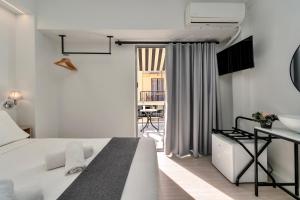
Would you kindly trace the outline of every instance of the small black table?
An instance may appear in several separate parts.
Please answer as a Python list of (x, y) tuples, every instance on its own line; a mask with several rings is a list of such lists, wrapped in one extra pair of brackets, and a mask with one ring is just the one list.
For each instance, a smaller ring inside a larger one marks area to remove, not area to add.
[(152, 120), (152, 113), (157, 112), (157, 109), (143, 109), (139, 111), (142, 112), (146, 114), (147, 120), (146, 124), (145, 125), (141, 130), (140, 132), (143, 132), (145, 128), (146, 128), (151, 124), (152, 127), (158, 131), (159, 129), (153, 125)]
[[(261, 186), (269, 186), (278, 187), (287, 193), (291, 196), (298, 200), (300, 200), (299, 193), (299, 169), (298, 150), (298, 146), (300, 143), (300, 133), (293, 132), (286, 129), (278, 129), (280, 128), (272, 129), (268, 129), (257, 127), (254, 130), (254, 150), (255, 172), (255, 195), (258, 196), (258, 187)], [(260, 153), (258, 149), (258, 138), (260, 137), (259, 133), (263, 134), (267, 134), (271, 140), (274, 139), (281, 139), (294, 143), (294, 182), (279, 183), (275, 181), (274, 177), (269, 173), (266, 172), (271, 179), (273, 183), (265, 182), (258, 182), (258, 167), (260, 166), (258, 160)], [(284, 186), (294, 186), (294, 190), (295, 192), (293, 193), (285, 188)]]

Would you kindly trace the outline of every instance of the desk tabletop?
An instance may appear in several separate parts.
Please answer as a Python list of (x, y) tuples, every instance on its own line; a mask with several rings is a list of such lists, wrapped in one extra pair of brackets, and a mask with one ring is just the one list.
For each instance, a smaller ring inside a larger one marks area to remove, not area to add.
[(290, 130), (286, 128), (276, 128), (268, 129), (259, 127), (255, 127), (255, 129), (261, 132), (270, 134), (289, 141), (295, 142), (300, 144), (300, 133), (295, 132)]

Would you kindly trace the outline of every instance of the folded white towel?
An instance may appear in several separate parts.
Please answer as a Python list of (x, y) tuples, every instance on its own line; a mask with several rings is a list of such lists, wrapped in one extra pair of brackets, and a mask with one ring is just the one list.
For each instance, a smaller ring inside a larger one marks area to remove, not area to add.
[(14, 186), (12, 181), (10, 180), (0, 180), (0, 199), (3, 200), (14, 200)]
[(86, 167), (85, 164), (84, 153), (82, 143), (78, 142), (72, 142), (67, 145), (65, 155), (66, 160), (65, 167), (65, 174), (68, 175), (80, 172)]
[(42, 200), (44, 199), (42, 190), (41, 189), (39, 186), (35, 185), (36, 186), (28, 186), (20, 188), (19, 189), (15, 191), (15, 199), (18, 200)]
[[(65, 155), (65, 151), (58, 151), (60, 152), (55, 152), (47, 153), (45, 157), (45, 161), (46, 169), (49, 170), (55, 169), (60, 167), (64, 167), (65, 165), (66, 160)], [(86, 159), (92, 156), (93, 154), (93, 147), (91, 146), (85, 146), (83, 147), (84, 153), (84, 158)]]
[(38, 186), (27, 186), (19, 189), (15, 191), (14, 189), (14, 185), (12, 180), (0, 180), (0, 200), (43, 200), (43, 193), (40, 187)]

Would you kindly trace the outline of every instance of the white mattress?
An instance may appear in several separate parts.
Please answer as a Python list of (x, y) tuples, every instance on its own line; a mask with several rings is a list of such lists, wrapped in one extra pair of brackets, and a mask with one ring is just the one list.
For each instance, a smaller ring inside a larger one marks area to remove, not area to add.
[[(0, 147), (0, 179), (12, 179), (16, 188), (32, 185), (38, 185), (42, 188), (45, 200), (56, 200), (60, 195), (76, 178), (79, 174), (67, 176), (64, 175), (64, 168), (60, 168), (46, 172), (44, 161), (45, 154), (51, 150), (56, 151), (63, 150), (68, 142), (76, 140), (76, 141), (80, 140), (85, 145), (92, 145), (94, 149), (94, 155), (86, 161), (88, 165), (94, 158), (111, 139), (25, 139)], [(121, 200), (154, 200), (158, 199), (158, 172), (157, 157), (154, 142), (151, 140), (145, 139), (141, 139), (138, 145), (128, 176), (124, 189)]]

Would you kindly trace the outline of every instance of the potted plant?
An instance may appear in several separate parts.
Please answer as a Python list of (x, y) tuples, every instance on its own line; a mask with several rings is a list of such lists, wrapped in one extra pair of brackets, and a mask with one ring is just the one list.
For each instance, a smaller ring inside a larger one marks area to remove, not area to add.
[(272, 114), (264, 112), (257, 112), (252, 114), (252, 117), (260, 122), (262, 128), (264, 128), (271, 129), (272, 127), (272, 123), (277, 120), (278, 120), (278, 117), (274, 114)]

